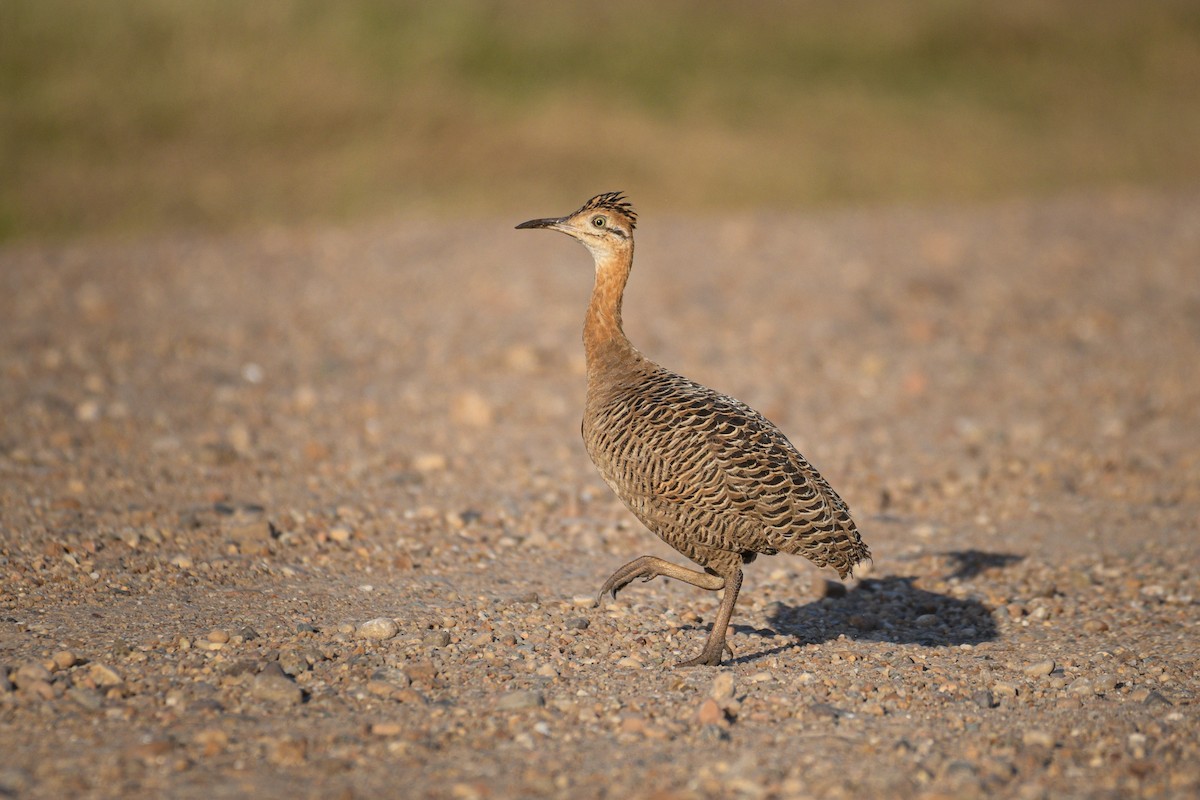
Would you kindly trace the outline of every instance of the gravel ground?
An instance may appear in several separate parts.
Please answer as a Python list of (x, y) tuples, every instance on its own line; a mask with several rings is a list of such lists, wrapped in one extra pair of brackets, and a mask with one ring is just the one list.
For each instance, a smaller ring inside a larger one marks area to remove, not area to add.
[(588, 253), (565, 238), (510, 230), (515, 222), (569, 209), (511, 206), (503, 218), (452, 225), (403, 219), (384, 227), (0, 250), (0, 796), (347, 797), (1195, 797), (1200, 790), (1198, 583), (1200, 491), (1200, 193), (1126, 193), (965, 209), (873, 210), (822, 215), (673, 218), (645, 207), (626, 315), (629, 336), (659, 362), (746, 400), (775, 420), (850, 502), (876, 560), (846, 586), (793, 557), (761, 559), (749, 567), (730, 642), (737, 656), (721, 668), (672, 669), (700, 647), (718, 598), (672, 581), (637, 583), (598, 609), (591, 600), (611, 570), (640, 553), (682, 560), (630, 518), (593, 472), (578, 436), (583, 388), (579, 331), (591, 277)]

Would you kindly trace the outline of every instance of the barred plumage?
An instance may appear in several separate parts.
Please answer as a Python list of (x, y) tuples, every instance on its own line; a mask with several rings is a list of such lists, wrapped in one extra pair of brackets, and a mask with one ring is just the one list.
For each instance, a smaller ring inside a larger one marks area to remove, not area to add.
[(631, 345), (621, 329), (621, 301), (633, 258), (634, 210), (619, 192), (597, 195), (568, 217), (527, 221), (517, 228), (550, 228), (578, 238), (592, 253), (596, 262), (596, 280), (584, 327), (588, 385), (582, 432), (588, 453), (605, 481), (640, 521), (674, 548), (706, 569), (703, 573), (645, 555), (614, 572), (600, 592), (613, 594), (636, 578), (672, 577), (706, 589), (726, 590), (715, 623), (701, 654), (683, 665), (719, 664), (726, 648), (725, 637), (742, 579), (741, 566), (759, 556), (783, 552), (801, 555), (846, 577), (857, 563), (870, 557), (845, 502), (774, 425), (747, 405), (653, 364)]

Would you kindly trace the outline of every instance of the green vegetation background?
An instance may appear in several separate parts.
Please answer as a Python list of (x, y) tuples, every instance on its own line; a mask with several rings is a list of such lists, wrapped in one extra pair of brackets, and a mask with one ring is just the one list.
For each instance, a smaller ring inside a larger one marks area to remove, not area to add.
[(786, 208), (881, 202), (944, 202), (1127, 185), (1191, 186), (1200, 178), (1200, 4), (1194, 0), (1009, 0), (1003, 3), (953, 1), (680, 2), (673, 0), (458, 2), (167, 0), (6, 0), (0, 4), (0, 240), (51, 239), (335, 221), (401, 212), (525, 214), (564, 208), (593, 192), (617, 187), (660, 209)]

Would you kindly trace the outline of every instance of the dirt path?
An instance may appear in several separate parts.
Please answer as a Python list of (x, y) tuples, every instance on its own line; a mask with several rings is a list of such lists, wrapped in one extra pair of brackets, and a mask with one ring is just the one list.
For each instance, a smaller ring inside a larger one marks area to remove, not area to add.
[(578, 337), (591, 274), (587, 253), (564, 238), (510, 231), (515, 222), (565, 209), (512, 207), (509, 218), (461, 226), (403, 221), (385, 228), (0, 252), (0, 796), (237, 797), (891, 797), (1194, 796), (1199, 790), (1200, 409), (1200, 194), (1011, 203), (962, 211), (868, 211), (832, 215), (670, 219), (642, 207), (638, 259), (625, 311), (629, 336), (655, 360), (750, 402), (776, 421), (849, 501), (876, 557), (872, 569), (843, 590), (799, 560), (765, 559), (750, 566), (730, 641), (738, 657), (720, 669), (671, 670), (700, 645), (717, 598), (664, 580), (629, 587), (616, 602), (594, 610), (588, 601), (612, 568), (640, 553), (675, 556), (632, 520), (593, 473), (578, 437), (583, 365)]

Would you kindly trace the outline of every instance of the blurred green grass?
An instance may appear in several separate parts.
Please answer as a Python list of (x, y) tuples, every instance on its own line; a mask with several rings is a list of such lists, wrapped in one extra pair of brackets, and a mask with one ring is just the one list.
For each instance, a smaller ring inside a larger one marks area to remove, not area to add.
[(159, 0), (14, 0), (0, 5), (0, 239), (50, 239), (334, 221), (401, 212), (525, 214), (561, 208), (594, 191), (623, 187), (641, 203), (680, 209), (774, 207), (890, 202), (944, 202), (1119, 185), (1192, 186), (1200, 177), (1200, 4), (1194, 1), (1018, 0), (996, 5), (952, 0), (761, 2), (459, 2)]

